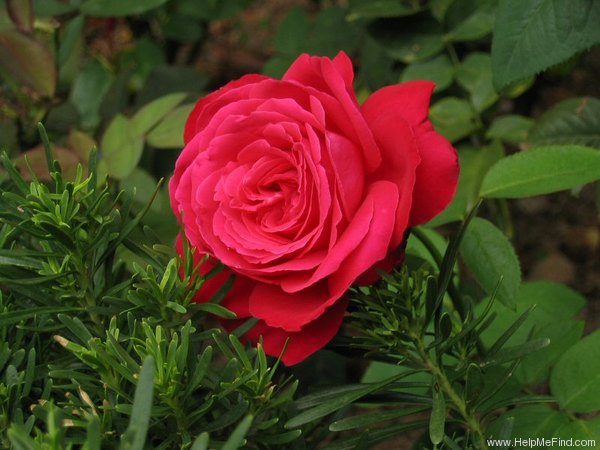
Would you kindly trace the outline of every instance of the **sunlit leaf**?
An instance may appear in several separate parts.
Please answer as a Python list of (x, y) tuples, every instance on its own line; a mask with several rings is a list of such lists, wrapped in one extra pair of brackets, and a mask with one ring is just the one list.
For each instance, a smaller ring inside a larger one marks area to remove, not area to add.
[(600, 151), (587, 147), (572, 145), (559, 145), (535, 148), (506, 157), (499, 161), (489, 170), (482, 183), (480, 195), (484, 197), (505, 198), (519, 198), (551, 193), (576, 187), (600, 179)]
[(111, 122), (102, 137), (100, 148), (103, 158), (107, 165), (110, 175), (118, 179), (123, 179), (130, 175), (137, 165), (141, 156), (143, 148), (143, 139), (137, 132), (128, 118), (119, 114)]
[(147, 136), (147, 142), (150, 146), (158, 148), (178, 148), (183, 147), (183, 131), (185, 123), (194, 106), (193, 104), (188, 104), (177, 107), (164, 117), (163, 120), (150, 131)]

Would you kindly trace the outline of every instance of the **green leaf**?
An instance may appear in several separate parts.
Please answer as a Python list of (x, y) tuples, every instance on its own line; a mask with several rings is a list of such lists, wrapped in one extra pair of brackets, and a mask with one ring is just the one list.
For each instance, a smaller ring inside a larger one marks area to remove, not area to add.
[(494, 343), (488, 351), (486, 355), (488, 358), (498, 352), (515, 333), (518, 330), (534, 308), (534, 306), (532, 306), (521, 314), (511, 325)]
[(494, 25), (495, 13), (495, 1), (480, 1), (470, 2), (463, 0), (459, 2), (457, 0), (452, 4), (448, 13), (449, 16), (459, 16), (458, 22), (454, 23), (452, 29), (445, 35), (445, 39), (452, 42), (470, 41), (480, 39), (491, 33)]
[(272, 445), (285, 444), (289, 443), (295, 440), (302, 435), (302, 430), (297, 429), (281, 433), (269, 435), (265, 434), (261, 434), (257, 439), (260, 439), (261, 443)]
[(193, 17), (197, 19), (201, 19), (208, 22), (214, 20), (225, 19), (232, 16), (246, 6), (247, 6), (250, 0), (230, 0), (226, 1), (214, 0), (192, 0), (182, 1), (178, 1), (179, 13)]
[(187, 95), (186, 93), (173, 93), (159, 98), (149, 103), (136, 112), (131, 119), (131, 123), (135, 128), (139, 135), (143, 135), (147, 133), (170, 112), (184, 100)]
[(534, 121), (528, 117), (517, 115), (504, 115), (495, 119), (486, 133), (486, 138), (491, 139), (498, 139), (505, 142), (516, 145), (524, 142), (528, 134), (534, 123)]
[[(191, 94), (195, 97), (200, 97), (209, 80), (207, 75), (192, 68), (187, 66), (181, 66), (165, 65), (163, 50), (151, 41), (140, 41), (131, 56), (133, 64), (146, 69), (139, 76), (145, 80), (143, 88), (138, 95), (136, 102), (140, 105), (144, 105), (157, 98), (171, 93), (186, 92)], [(145, 42), (148, 44), (141, 45)]]
[(81, 311), (83, 309), (78, 307), (58, 306), (49, 306), (45, 307), (20, 309), (13, 311), (0, 313), (0, 326), (4, 326), (16, 323), (39, 315), (63, 313), (69, 313)]
[(77, 77), (74, 81), (70, 95), (70, 101), (75, 107), (80, 114), (81, 126), (85, 129), (93, 129), (100, 123), (100, 107), (104, 98), (111, 86), (113, 78), (106, 68), (97, 60), (92, 60), (82, 69)]
[(33, 0), (33, 4), (34, 12), (36, 17), (45, 17), (61, 15), (74, 11), (76, 9), (76, 5), (64, 3), (60, 0)]
[(478, 112), (482, 112), (496, 102), (498, 97), (492, 83), (491, 60), (489, 54), (474, 52), (468, 55), (458, 68), (456, 75), (457, 81), (470, 95), (472, 104)]
[(468, 102), (464, 100), (454, 97), (446, 97), (432, 105), (430, 112), (430, 118), (436, 130), (448, 139), (453, 142), (463, 138), (469, 135), (478, 128), (475, 118), (475, 114)]
[(196, 438), (192, 445), (191, 450), (208, 450), (209, 446), (209, 434), (205, 432), (203, 432)]
[(84, 445), (84, 450), (101, 450), (101, 444), (102, 440), (101, 427), (99, 416), (95, 415), (89, 415), (87, 418), (88, 423), (87, 426), (86, 441)]
[(84, 16), (79, 15), (68, 22), (65, 26), (63, 35), (59, 49), (58, 56), (58, 61), (59, 67), (63, 68), (63, 67), (76, 50), (78, 46), (82, 45), (83, 41), (83, 35), (82, 33), (85, 20)]
[[(132, 196), (135, 188), (134, 203), (146, 206), (152, 199), (157, 182), (149, 173), (139, 167), (135, 167), (133, 171), (124, 179), (120, 182), (120, 188), (124, 190)], [(160, 213), (162, 216), (167, 206), (159, 194), (152, 203), (151, 210)], [(164, 220), (164, 215), (161, 219)]]
[(581, 413), (594, 412), (600, 410), (600, 329), (584, 338), (564, 353), (557, 363), (550, 376), (550, 387), (553, 394), (562, 408)]
[(446, 414), (446, 408), (444, 394), (438, 384), (434, 383), (432, 390), (432, 407), (429, 424), (429, 436), (431, 441), (435, 446), (441, 443), (444, 437), (444, 433)]
[[(493, 422), (490, 426), (486, 437), (491, 438), (498, 438), (505, 422), (508, 418), (513, 418), (513, 422), (512, 437), (533, 438), (551, 438), (555, 431), (563, 425), (568, 423), (568, 417), (564, 412), (555, 410), (544, 404), (519, 406), (518, 407), (505, 413)], [(522, 449), (528, 449), (532, 446), (518, 446), (509, 448)]]
[(550, 339), (550, 345), (534, 353), (523, 358), (515, 373), (516, 377), (524, 384), (531, 385), (545, 383), (550, 373), (550, 369), (567, 350), (578, 342), (583, 334), (585, 324), (583, 321), (569, 320), (560, 320), (541, 326), (537, 326), (529, 338), (535, 339), (544, 337)]
[(93, 337), (85, 325), (78, 317), (74, 316), (70, 316), (66, 314), (58, 314), (58, 318), (79, 340), (81, 344), (86, 345)]
[[(312, 404), (317, 398), (319, 403), (303, 411), (289, 420), (285, 425), (286, 429), (295, 428), (320, 418), (340, 409), (369, 394), (382, 389), (392, 383), (410, 375), (414, 371), (406, 371), (379, 382), (363, 385), (348, 385), (338, 389), (328, 390), (324, 392), (310, 395), (311, 402), (304, 400), (304, 404)], [(302, 402), (301, 398), (298, 402)]]
[(429, 6), (430, 10), (433, 17), (440, 22), (444, 22), (445, 17), (449, 9), (455, 2), (455, 0), (429, 0)]
[[(406, 253), (409, 255), (414, 255), (430, 263), (431, 267), (435, 268), (438, 267), (439, 262), (433, 254), (443, 255), (447, 249), (448, 241), (433, 229), (422, 227), (418, 227), (416, 232), (411, 232), (408, 238), (406, 246)], [(423, 240), (426, 240), (428, 245), (433, 247), (433, 249), (429, 248), (424, 244)]]
[(432, 19), (411, 18), (404, 20), (386, 19), (373, 22), (369, 27), (369, 31), (372, 36), (377, 42), (390, 56), (401, 61), (406, 64), (410, 64), (422, 60), (429, 58), (439, 53), (444, 48), (444, 44), (441, 25)]
[(587, 147), (571, 145), (540, 147), (515, 154), (502, 159), (489, 170), (482, 184), (480, 195), (484, 197), (501, 198), (519, 198), (551, 193), (576, 187), (600, 179), (600, 151)]
[(510, 443), (510, 439), (512, 435), (512, 431), (514, 426), (514, 417), (509, 417), (505, 420), (504, 420), (501, 427), (498, 435), (498, 439), (501, 439), (505, 441), (505, 443), (500, 450), (509, 450)]
[[(600, 415), (591, 420), (583, 420), (577, 419), (565, 424), (558, 428), (553, 436), (563, 440), (567, 442), (571, 439), (576, 440), (594, 440), (598, 442), (600, 435)], [(567, 449), (570, 447), (562, 447)]]
[[(561, 284), (542, 281), (522, 283), (517, 296), (515, 311), (507, 309), (503, 304), (495, 303), (491, 306), (490, 314), (496, 314), (495, 319), (481, 335), (481, 340), (486, 347), (490, 347), (518, 318), (520, 314), (535, 305), (535, 309), (530, 314), (523, 324), (508, 340), (505, 344), (514, 346), (531, 339), (544, 338), (549, 338), (551, 342), (549, 346), (523, 358), (515, 373), (520, 382), (524, 384), (532, 384), (546, 381), (550, 368), (569, 347), (579, 340), (582, 332), (583, 322), (572, 320), (585, 305), (586, 301), (580, 294)], [(476, 316), (480, 317), (484, 310), (487, 302), (482, 302), (476, 306)]]
[(147, 144), (156, 148), (180, 148), (184, 146), (183, 137), (183, 132), (185, 123), (195, 104), (187, 104), (177, 107), (166, 115), (161, 122), (150, 131), (147, 136)]
[(133, 171), (137, 165), (141, 157), (143, 149), (143, 138), (137, 134), (137, 131), (130, 120), (122, 114), (118, 114), (113, 119), (102, 136), (101, 144), (100, 148), (108, 169), (110, 175), (117, 179), (123, 179), (129, 176)]
[(416, 62), (408, 66), (403, 72), (400, 81), (404, 82), (412, 80), (430, 80), (434, 82), (436, 86), (434, 92), (441, 92), (452, 84), (454, 77), (454, 69), (450, 60), (445, 54), (441, 54), (432, 59)]
[(322, 55), (331, 57), (335, 57), (341, 49), (350, 54), (355, 50), (359, 42), (361, 35), (361, 29), (346, 20), (345, 15), (345, 10), (338, 7), (329, 7), (320, 10), (312, 24), (310, 33), (307, 37), (306, 44), (308, 45), (307, 52), (313, 55)]
[(351, 0), (347, 18), (350, 21), (361, 19), (369, 19), (387, 17), (399, 17), (413, 15), (420, 11), (421, 7), (416, 3), (404, 3), (397, 0)]
[(530, 132), (527, 143), (534, 145), (557, 144), (572, 144), (585, 145), (600, 148), (600, 99), (592, 97), (582, 97), (563, 101), (548, 110), (537, 119)]
[(167, 0), (129, 0), (125, 1), (121, 0), (86, 0), (80, 7), (81, 12), (89, 16), (102, 17), (137, 15), (158, 7), (169, 1)]
[(220, 450), (236, 450), (242, 447), (245, 443), (245, 437), (249, 430), (251, 426), (254, 419), (253, 415), (248, 415), (238, 424)]
[(482, 367), (492, 364), (500, 364), (516, 360), (550, 346), (550, 339), (545, 337), (529, 340), (529, 341), (519, 345), (505, 348), (498, 352), (490, 358), (485, 360), (482, 364)]
[(364, 450), (371, 447), (375, 444), (403, 434), (410, 430), (422, 428), (427, 426), (428, 420), (418, 420), (412, 422), (393, 425), (385, 427), (379, 429), (369, 430), (357, 436), (341, 439), (327, 445), (326, 450)]
[(224, 307), (218, 304), (214, 303), (201, 303), (194, 305), (194, 309), (198, 310), (218, 316), (227, 319), (233, 319), (238, 318), (236, 314)]
[[(249, 406), (247, 401), (242, 401), (230, 407), (222, 414), (215, 419), (210, 422), (204, 427), (207, 432), (211, 432), (215, 430), (219, 430), (223, 428), (227, 427), (237, 422), (243, 416), (248, 412), (248, 406)], [(222, 389), (221, 393), (224, 391)]]
[(279, 25), (274, 40), (275, 47), (281, 54), (270, 60), (269, 65), (264, 71), (270, 73), (283, 73), (289, 66), (289, 62), (294, 60), (298, 54), (303, 52), (315, 55), (324, 55), (333, 57), (341, 50), (351, 53), (355, 50), (360, 38), (360, 29), (346, 20), (344, 9), (336, 7), (328, 7), (320, 10), (312, 22), (305, 9), (301, 8), (292, 9)]
[(500, 281), (496, 297), (504, 304), (512, 308), (515, 306), (515, 300), (521, 281), (521, 273), (518, 259), (511, 244), (502, 232), (486, 219), (474, 218), (466, 232), (460, 250), (462, 256), (466, 264), (477, 280), (488, 294), (492, 293)]
[(28, 85), (39, 94), (46, 97), (52, 97), (55, 91), (57, 78), (57, 74), (52, 54), (46, 44), (16, 30), (6, 29), (0, 31), (0, 69), (14, 78), (17, 83)]
[(353, 430), (366, 427), (386, 421), (397, 419), (403, 417), (424, 411), (426, 408), (399, 408), (389, 411), (380, 411), (347, 417), (332, 423), (329, 427), (329, 431), (342, 431)]
[(172, 40), (184, 44), (190, 44), (192, 45), (201, 40), (204, 34), (204, 23), (203, 23), (192, 17), (175, 12), (166, 15), (165, 21), (161, 24), (161, 31), (168, 40)]
[(262, 70), (262, 74), (274, 78), (282, 78), (288, 69), (295, 60), (295, 58), (291, 56), (287, 55), (276, 55), (268, 60), (263, 66)]
[(153, 357), (148, 355), (144, 360), (140, 372), (139, 377), (134, 396), (133, 406), (129, 425), (121, 439), (120, 450), (143, 450), (149, 425), (153, 402), (154, 380), (155, 365)]
[(499, 90), (518, 80), (531, 76), (553, 65), (560, 63), (600, 42), (600, 2), (585, 0), (532, 0), (528, 1), (516, 0), (500, 0), (497, 14), (492, 43), (492, 62), (495, 86)]
[(524, 283), (520, 287), (518, 295), (518, 303), (519, 307), (517, 311), (523, 311), (530, 306), (535, 304), (536, 308), (532, 313), (531, 318), (536, 317), (536, 324), (545, 324), (573, 317), (579, 313), (586, 305), (586, 300), (579, 293), (568, 287), (562, 284), (544, 281), (533, 281)]
[(301, 53), (304, 49), (305, 41), (310, 26), (308, 15), (305, 9), (297, 7), (291, 10), (280, 23), (273, 39), (273, 45), (277, 51), (286, 55), (295, 56)]

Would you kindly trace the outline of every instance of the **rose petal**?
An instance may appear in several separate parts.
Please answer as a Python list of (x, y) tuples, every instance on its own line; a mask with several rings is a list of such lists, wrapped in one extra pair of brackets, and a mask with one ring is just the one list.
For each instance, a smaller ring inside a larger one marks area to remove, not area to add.
[(372, 115), (377, 113), (381, 115), (393, 114), (403, 119), (415, 129), (422, 123), (427, 121), (431, 95), (435, 86), (434, 82), (421, 80), (417, 80), (384, 87), (372, 93), (362, 105), (363, 113)]
[(207, 117), (202, 117), (205, 109), (207, 105), (211, 105), (227, 92), (248, 85), (252, 85), (261, 81), (270, 79), (268, 77), (254, 74), (246, 75), (237, 80), (231, 81), (218, 90), (200, 99), (196, 104), (186, 122), (184, 129), (184, 141), (186, 144), (204, 127)]
[[(362, 110), (370, 124), (378, 116), (392, 116), (409, 124), (416, 139), (421, 159), (414, 188), (412, 207), (408, 226), (414, 226), (428, 221), (444, 209), (450, 202), (455, 192), (459, 171), (457, 155), (451, 144), (434, 130), (428, 118), (428, 113), (431, 95), (435, 85), (429, 81), (412, 81), (396, 85), (384, 87), (373, 93), (365, 102)], [(401, 142), (406, 138), (395, 137)], [(381, 133), (375, 132), (376, 138)], [(382, 131), (386, 131), (386, 127), (382, 127)], [(389, 159), (384, 157), (386, 164)]]
[[(325, 93), (331, 95), (339, 102), (346, 117), (338, 120), (342, 126), (346, 122), (352, 126), (343, 128), (355, 142), (360, 142), (366, 167), (369, 172), (374, 171), (381, 163), (381, 156), (369, 129), (360, 113), (359, 107), (352, 87), (353, 75), (352, 64), (345, 52), (340, 52), (334, 60), (324, 57), (310, 56), (306, 54), (301, 55), (290, 67), (281, 80), (294, 81), (304, 86), (314, 88), (313, 95), (321, 99)], [(333, 113), (333, 108), (327, 109), (327, 102), (323, 102), (328, 114)]]
[(394, 226), (394, 230), (389, 249), (394, 249), (401, 243), (408, 225), (413, 195), (414, 186), (416, 181), (416, 171), (420, 162), (419, 149), (412, 130), (408, 124), (396, 114), (388, 112), (381, 112), (368, 106), (364, 110), (365, 116), (382, 151), (385, 162), (371, 177), (375, 179), (391, 181), (397, 186), (398, 191), (396, 215)]
[(378, 261), (385, 258), (394, 227), (395, 210), (398, 196), (396, 184), (380, 180), (372, 185), (364, 203), (357, 213), (357, 226), (348, 228), (317, 269), (311, 278), (307, 280), (301, 277), (282, 279), (280, 285), (257, 285), (250, 297), (250, 311), (253, 316), (265, 321), (267, 325), (291, 331), (298, 331), (305, 325), (321, 316), (326, 308), (335, 303), (361, 274)]
[(411, 227), (424, 223), (430, 220), (446, 208), (454, 196), (458, 182), (459, 172), (458, 158), (455, 150), (449, 142), (439, 134), (427, 123), (422, 125), (419, 129), (418, 140), (421, 158), (421, 163), (417, 169), (417, 178), (413, 194), (413, 205), (409, 223)]
[(365, 173), (363, 163), (360, 152), (353, 143), (344, 137), (334, 133), (328, 133), (329, 152), (334, 171), (333, 175), (339, 189), (339, 194), (345, 217), (350, 220), (354, 214), (363, 196)]
[(243, 337), (256, 344), (262, 335), (263, 347), (266, 354), (276, 357), (280, 355), (287, 340), (288, 344), (282, 359), (283, 363), (289, 366), (299, 363), (326, 345), (335, 335), (339, 330), (348, 303), (348, 299), (341, 299), (329, 308), (317, 319), (296, 332), (288, 332), (279, 328), (268, 327), (262, 320)]
[(343, 294), (357, 279), (361, 275), (376, 263), (383, 260), (390, 249), (390, 244), (395, 228), (394, 220), (397, 215), (396, 210), (398, 202), (399, 193), (396, 185), (390, 182), (378, 181), (371, 186), (370, 195), (372, 199), (375, 213), (367, 234), (359, 246), (350, 254), (345, 262), (329, 278), (329, 287), (331, 292)]

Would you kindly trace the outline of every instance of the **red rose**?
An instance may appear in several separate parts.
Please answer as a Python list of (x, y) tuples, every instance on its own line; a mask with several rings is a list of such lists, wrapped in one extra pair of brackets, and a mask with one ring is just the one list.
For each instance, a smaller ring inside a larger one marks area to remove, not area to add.
[(240, 316), (261, 319), (246, 337), (254, 341), (262, 334), (265, 352), (277, 356), (289, 337), (289, 345), (283, 359), (286, 364), (295, 364), (325, 345), (339, 329), (347, 304), (344, 294), (357, 279), (377, 263), (381, 264), (400, 247), (407, 228), (426, 222), (446, 207), (454, 194), (458, 175), (457, 155), (451, 145), (433, 129), (427, 117), (433, 82), (417, 81), (386, 87), (374, 93), (359, 107), (353, 89), (353, 68), (348, 56), (342, 52), (335, 58), (300, 56), (280, 81), (259, 75), (246, 75), (200, 100), (187, 121), (184, 136), (186, 145), (178, 160), (169, 186), (173, 212), (182, 217), (185, 232), (193, 247), (218, 259), (239, 276), (236, 284), (243, 283), (236, 296), (230, 295), (225, 304)]

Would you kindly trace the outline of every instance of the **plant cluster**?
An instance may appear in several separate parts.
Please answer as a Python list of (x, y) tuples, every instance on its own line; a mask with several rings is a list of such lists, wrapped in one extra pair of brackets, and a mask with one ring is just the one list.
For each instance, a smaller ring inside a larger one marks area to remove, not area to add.
[[(171, 249), (138, 227), (145, 210), (132, 214), (133, 199), (113, 190), (110, 181), (99, 182), (94, 168), (95, 152), (91, 157), (91, 172), (85, 177), (80, 166), (73, 181), (66, 181), (45, 140), (52, 184), (48, 185), (35, 179), (27, 184), (5, 154), (2, 161), (9, 175), (1, 200), (2, 242), (0, 253), (0, 278), (2, 282), (2, 361), (2, 447), (69, 449), (83, 444), (85, 448), (144, 448), (144, 442), (157, 448), (206, 448), (217, 443), (225, 448), (237, 448), (242, 441), (257, 446), (281, 443), (294, 439), (298, 433), (282, 429), (283, 408), (289, 403), (297, 386), (289, 379), (280, 379), (260, 348), (246, 350), (234, 334), (228, 335), (201, 319), (208, 314), (228, 316), (232, 314), (217, 303), (192, 303), (194, 294), (212, 274), (198, 276), (192, 263), (183, 263)], [(187, 261), (194, 261), (189, 247)]]

